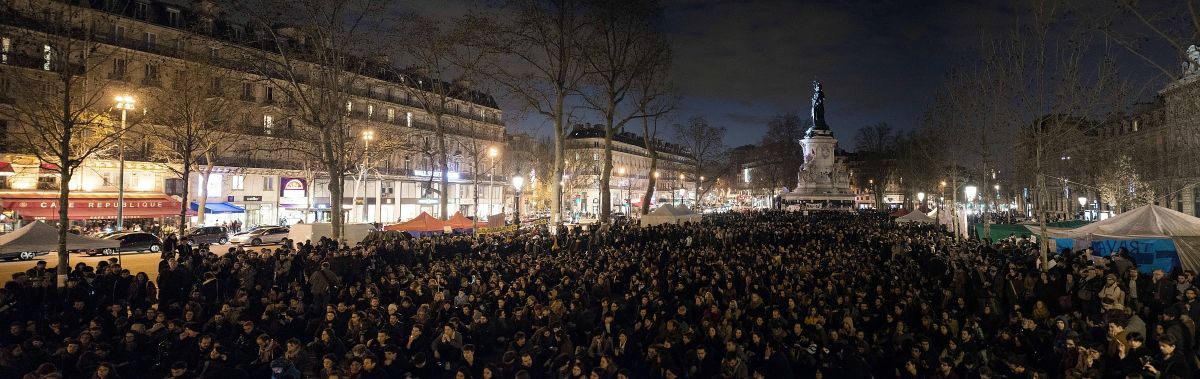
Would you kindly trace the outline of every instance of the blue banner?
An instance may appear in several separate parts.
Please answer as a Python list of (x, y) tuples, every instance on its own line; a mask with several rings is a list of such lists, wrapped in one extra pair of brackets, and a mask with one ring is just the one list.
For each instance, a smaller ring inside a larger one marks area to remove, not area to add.
[[(1091, 246), (1096, 256), (1107, 256), (1124, 248), (1128, 250), (1137, 265), (1140, 272), (1149, 273), (1157, 269), (1161, 269), (1169, 274), (1180, 262), (1176, 248), (1172, 240), (1168, 239), (1141, 239), (1139, 240), (1102, 240), (1092, 241)], [(1058, 250), (1065, 248), (1073, 248), (1073, 239), (1055, 239)]]

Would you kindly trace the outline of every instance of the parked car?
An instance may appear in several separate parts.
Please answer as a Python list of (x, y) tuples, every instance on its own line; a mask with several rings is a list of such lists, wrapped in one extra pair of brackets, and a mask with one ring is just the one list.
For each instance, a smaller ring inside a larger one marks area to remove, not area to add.
[(39, 255), (45, 255), (49, 252), (37, 252), (27, 251), (25, 252), (16, 252), (0, 253), (0, 259), (9, 261), (18, 259), (24, 261), (32, 260), (34, 258)]
[(260, 226), (249, 231), (236, 234), (229, 238), (229, 242), (238, 245), (251, 245), (274, 244), (279, 242), (288, 236), (290, 228), (286, 227), (272, 226)]
[(95, 250), (84, 251), (84, 253), (91, 256), (98, 255), (115, 255), (118, 251), (123, 252), (160, 252), (162, 248), (162, 240), (153, 234), (146, 232), (125, 232), (106, 235), (103, 239), (114, 240), (120, 241), (120, 248), (107, 248)]
[(203, 226), (201, 227), (194, 227), (187, 230), (184, 235), (189, 245), (208, 244), (217, 244), (221, 245), (225, 244), (229, 241), (229, 237), (227, 228), (219, 226)]

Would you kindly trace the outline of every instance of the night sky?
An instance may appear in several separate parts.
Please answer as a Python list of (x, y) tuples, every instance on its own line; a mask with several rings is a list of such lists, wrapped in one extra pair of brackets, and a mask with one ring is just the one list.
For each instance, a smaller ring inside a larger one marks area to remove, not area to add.
[[(666, 30), (674, 49), (673, 79), (683, 101), (668, 123), (681, 122), (694, 115), (704, 115), (712, 124), (727, 127), (726, 144), (730, 147), (759, 142), (766, 129), (765, 124), (776, 113), (795, 112), (808, 116), (813, 79), (822, 81), (826, 95), (826, 118), (843, 148), (852, 149), (854, 133), (863, 126), (883, 121), (902, 129), (913, 128), (951, 67), (979, 60), (981, 41), (1004, 36), (1026, 12), (1009, 1), (954, 1), (846, 0), (834, 1), (663, 0)], [(551, 124), (538, 115), (515, 115), (517, 107), (502, 99), (500, 108), (509, 113), (509, 133), (525, 132), (537, 135), (550, 135)], [(1145, 63), (1132, 58), (1123, 63), (1146, 88), (1158, 88), (1162, 80)], [(425, 2), (416, 6), (422, 11), (449, 16), (458, 10), (445, 2)], [(660, 127), (660, 136), (669, 139), (669, 129)], [(1173, 60), (1169, 51), (1158, 55)]]

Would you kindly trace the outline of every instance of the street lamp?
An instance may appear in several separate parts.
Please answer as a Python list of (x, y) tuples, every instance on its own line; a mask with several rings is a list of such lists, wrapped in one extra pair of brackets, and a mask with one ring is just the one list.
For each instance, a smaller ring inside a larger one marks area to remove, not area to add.
[(524, 178), (520, 175), (512, 177), (512, 185), (515, 190), (514, 203), (514, 213), (515, 223), (519, 228), (520, 220), (520, 201), (521, 189), (524, 183)]
[[(925, 197), (926, 199), (926, 194), (923, 192), (918, 192), (917, 195), (917, 197), (922, 206), (924, 205)], [(919, 206), (918, 209), (920, 208)]]
[[(624, 211), (628, 214), (632, 215), (631, 209), (631, 205), (627, 203), (629, 203), (628, 192), (629, 180), (626, 176), (623, 180), (626, 185), (627, 191), (625, 198), (625, 204), (623, 204)], [(626, 174), (626, 170), (623, 166), (618, 168), (618, 175), (624, 177)]]
[(1086, 206), (1088, 199), (1087, 197), (1083, 196), (1077, 198), (1078, 203), (1079, 203), (1084, 216), (1083, 219), (1086, 219), (1086, 211), (1084, 207)]
[(131, 110), (135, 109), (135, 99), (129, 95), (120, 95), (115, 98), (115, 108), (121, 109), (121, 129), (118, 135), (119, 179), (118, 180), (118, 204), (116, 220), (116, 231), (122, 231), (124, 226), (123, 219), (124, 198), (125, 188), (124, 182), (125, 174), (125, 164), (124, 153), (123, 134), (127, 127), (127, 112)]
[(969, 185), (964, 188), (964, 194), (966, 197), (968, 202), (973, 206), (974, 206), (975, 197), (978, 192), (977, 186)]
[[(356, 185), (354, 197), (352, 203), (357, 203), (359, 193), (362, 189), (362, 182), (366, 179), (366, 175), (369, 165), (369, 148), (371, 143), (375, 137), (374, 131), (370, 130), (365, 130), (361, 133), (361, 137), (364, 143), (364, 161), (359, 173)], [(364, 200), (363, 207), (360, 214), (360, 220), (366, 223), (368, 216), (367, 207)], [(377, 192), (377, 209), (378, 207), (378, 194)]]

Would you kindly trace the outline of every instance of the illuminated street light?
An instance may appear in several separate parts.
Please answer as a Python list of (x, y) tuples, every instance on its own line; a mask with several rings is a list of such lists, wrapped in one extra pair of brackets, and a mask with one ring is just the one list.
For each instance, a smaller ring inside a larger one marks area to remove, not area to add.
[(115, 108), (121, 110), (121, 129), (118, 135), (118, 148), (119, 168), (117, 210), (116, 226), (115, 231), (123, 231), (124, 225), (123, 218), (125, 186), (124, 182), (125, 174), (125, 166), (123, 136), (124, 132), (127, 128), (127, 112), (135, 109), (135, 99), (129, 95), (120, 95), (115, 97)]

